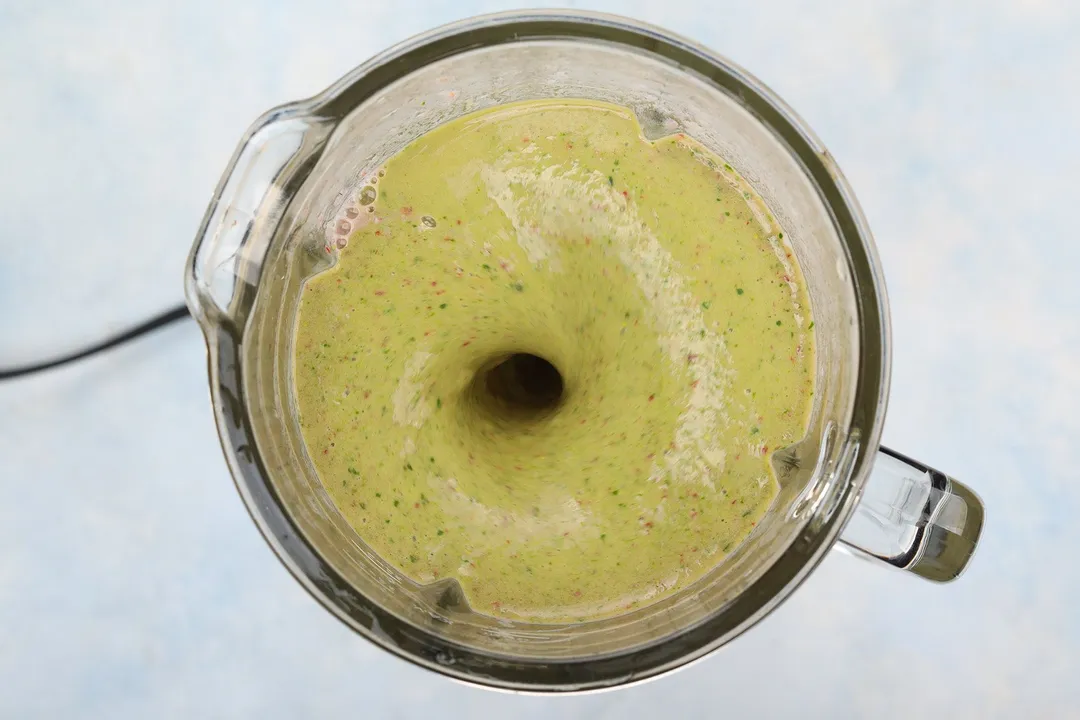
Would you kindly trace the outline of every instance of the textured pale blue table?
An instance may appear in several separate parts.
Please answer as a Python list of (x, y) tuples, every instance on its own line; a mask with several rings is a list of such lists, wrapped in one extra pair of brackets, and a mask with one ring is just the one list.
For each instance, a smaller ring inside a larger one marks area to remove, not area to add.
[[(193, 322), (177, 326), (80, 366), (0, 387), (0, 717), (206, 718), (707, 717), (1080, 717), (1080, 488), (1074, 443), (1080, 440), (1080, 251), (1075, 216), (1080, 179), (1079, 6), (1068, 2), (740, 2), (623, 0), (589, 5), (649, 19), (708, 44), (750, 69), (791, 103), (820, 134), (857, 190), (879, 241), (893, 306), (895, 364), (886, 442), (971, 482), (990, 508), (982, 547), (968, 575), (940, 588), (839, 555), (830, 557), (793, 599), (744, 638), (687, 671), (629, 690), (581, 698), (513, 697), (459, 686), (387, 656), (351, 634), (308, 598), (266, 548), (240, 503), (220, 454), (207, 396), (204, 346)], [(0, 0), (0, 366), (50, 355), (121, 328), (180, 299), (182, 262), (218, 176), (248, 122), (269, 106), (313, 93), (380, 48), (437, 23), (510, 5), (498, 2), (169, 2)]]

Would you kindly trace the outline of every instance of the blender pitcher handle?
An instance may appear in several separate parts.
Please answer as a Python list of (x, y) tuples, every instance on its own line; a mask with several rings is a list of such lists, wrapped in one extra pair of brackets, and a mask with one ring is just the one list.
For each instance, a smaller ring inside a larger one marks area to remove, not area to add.
[(270, 111), (257, 120), (246, 132), (220, 182), (207, 210), (189, 257), (185, 277), (185, 294), (192, 313), (209, 336), (211, 328), (225, 320), (243, 325), (250, 302), (243, 290), (255, 287), (277, 226), (297, 189), (310, 173), (334, 127), (332, 123), (315, 115), (309, 103), (293, 103)]
[(973, 556), (983, 526), (984, 506), (979, 497), (969, 488), (946, 475), (885, 447), (881, 447), (860, 502), (840, 538), (844, 544), (862, 554), (936, 582), (948, 582), (960, 576)]

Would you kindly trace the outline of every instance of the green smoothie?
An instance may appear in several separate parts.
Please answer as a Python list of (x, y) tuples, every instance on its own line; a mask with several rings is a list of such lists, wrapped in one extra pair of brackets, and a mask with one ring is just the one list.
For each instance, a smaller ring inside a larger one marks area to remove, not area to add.
[(684, 134), (648, 142), (631, 111), (613, 105), (555, 100), (501, 106), (449, 122), (412, 142), (372, 177), (336, 225), (340, 258), (333, 268), (310, 279), (303, 290), (295, 350), (296, 399), (308, 454), (331, 497), (365, 543), (404, 574), (421, 584), (456, 577), (473, 609), (492, 616), (538, 622), (580, 621), (623, 613), (675, 592), (707, 573), (751, 533), (777, 492), (769, 455), (804, 436), (813, 392), (813, 324), (803, 278), (780, 228), (761, 201), (729, 166)]

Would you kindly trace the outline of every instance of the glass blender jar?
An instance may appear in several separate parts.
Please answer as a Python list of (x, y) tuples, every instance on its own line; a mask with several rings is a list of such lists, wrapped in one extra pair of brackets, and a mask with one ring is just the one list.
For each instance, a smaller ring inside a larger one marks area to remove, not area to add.
[[(870, 232), (849, 187), (818, 139), (784, 103), (746, 72), (706, 49), (652, 27), (618, 17), (555, 11), (499, 14), (461, 21), (406, 41), (361, 65), (315, 98), (275, 108), (256, 121), (242, 140), (212, 200), (188, 261), (186, 298), (207, 339), (212, 400), (225, 457), (252, 517), (282, 562), (316, 599), (352, 629), (390, 652), (442, 674), (488, 687), (543, 692), (569, 692), (618, 686), (674, 669), (721, 647), (777, 607), (803, 581), (835, 543), (938, 583), (957, 578), (972, 557), (984, 520), (982, 503), (966, 485), (879, 445), (889, 388), (890, 338), (886, 292)], [(454, 581), (418, 585), (377, 556), (345, 521), (319, 481), (300, 435), (292, 377), (293, 347), (300, 294), (306, 279), (334, 264), (338, 250), (327, 238), (368, 174), (424, 132), (461, 115), (504, 103), (549, 98), (587, 98), (630, 107), (648, 134), (687, 133), (719, 155), (753, 186), (783, 226), (805, 275), (817, 327), (816, 388), (807, 437), (772, 456), (780, 493), (752, 535), (700, 581), (670, 597), (620, 616), (573, 624), (541, 624), (501, 620), (472, 610)]]

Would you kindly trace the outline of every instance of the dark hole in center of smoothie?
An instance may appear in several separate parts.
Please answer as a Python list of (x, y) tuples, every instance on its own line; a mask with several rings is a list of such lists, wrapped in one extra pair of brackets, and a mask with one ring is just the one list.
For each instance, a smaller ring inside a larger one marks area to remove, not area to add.
[(541, 357), (526, 353), (514, 353), (483, 372), (483, 386), (487, 393), (507, 410), (516, 413), (533, 414), (553, 409), (559, 404), (564, 392), (564, 383), (562, 375), (552, 363)]

